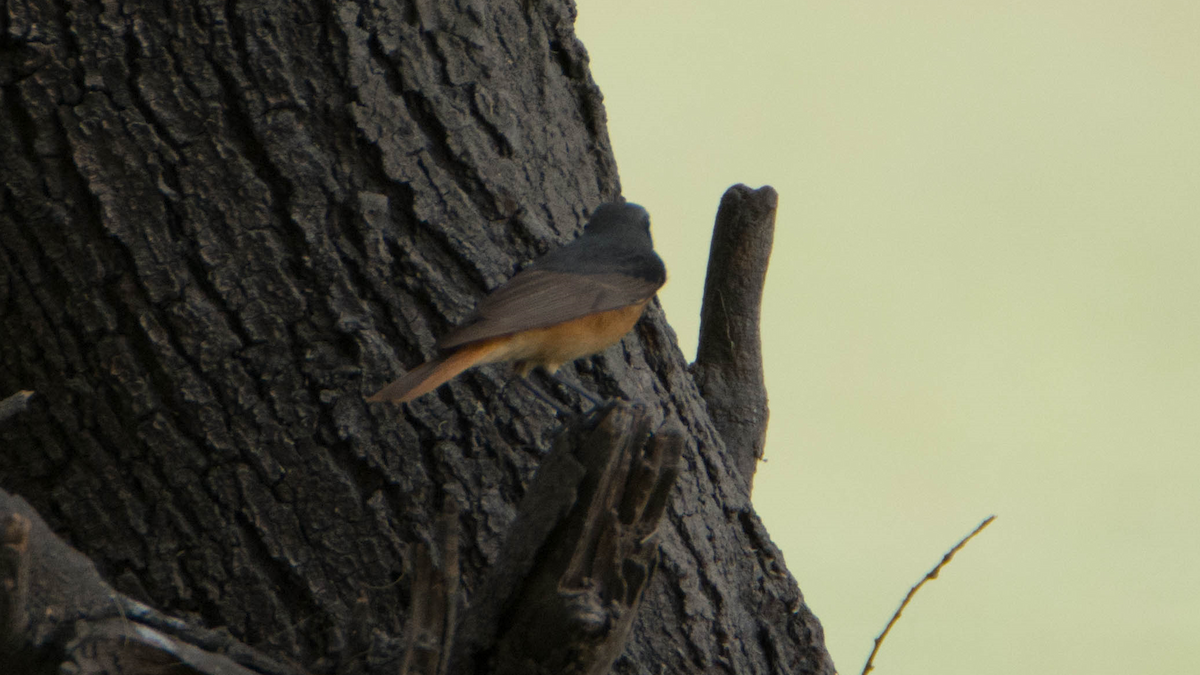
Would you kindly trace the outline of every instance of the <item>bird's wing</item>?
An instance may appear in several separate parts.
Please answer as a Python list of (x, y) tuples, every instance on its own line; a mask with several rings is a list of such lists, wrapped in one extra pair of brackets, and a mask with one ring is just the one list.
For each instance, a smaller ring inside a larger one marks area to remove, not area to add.
[(578, 274), (540, 269), (530, 269), (520, 273), (483, 299), (467, 323), (449, 333), (439, 341), (438, 347), (446, 349), (477, 341), (562, 323), (588, 315), (625, 307), (650, 299), (662, 285), (662, 281), (620, 274)]

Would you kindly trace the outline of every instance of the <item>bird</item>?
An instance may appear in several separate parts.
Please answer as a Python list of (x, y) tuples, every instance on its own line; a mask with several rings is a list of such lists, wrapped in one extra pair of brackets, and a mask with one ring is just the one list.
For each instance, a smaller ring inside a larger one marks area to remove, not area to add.
[(666, 281), (666, 267), (653, 248), (649, 213), (639, 205), (621, 201), (598, 205), (578, 238), (542, 256), (483, 298), (465, 322), (438, 340), (439, 356), (418, 366), (367, 398), (367, 402), (408, 402), (430, 392), (473, 366), (513, 361), (515, 372), (524, 379), (539, 365), (552, 375), (564, 364), (602, 351), (619, 341), (640, 319), (646, 306)]

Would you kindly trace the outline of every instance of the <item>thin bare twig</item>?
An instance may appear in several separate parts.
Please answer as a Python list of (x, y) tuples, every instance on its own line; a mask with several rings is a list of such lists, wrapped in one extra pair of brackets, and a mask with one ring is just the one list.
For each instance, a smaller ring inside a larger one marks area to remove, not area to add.
[(937, 578), (940, 572), (963, 547), (993, 521), (997, 517), (993, 515), (988, 517), (983, 521), (969, 534), (943, 556), (942, 560), (915, 585), (910, 590), (882, 632), (874, 641), (874, 646), (861, 674), (866, 675), (874, 668), (873, 661), (878, 652), (883, 641), (900, 617), (903, 611), (917, 592), (927, 581)]

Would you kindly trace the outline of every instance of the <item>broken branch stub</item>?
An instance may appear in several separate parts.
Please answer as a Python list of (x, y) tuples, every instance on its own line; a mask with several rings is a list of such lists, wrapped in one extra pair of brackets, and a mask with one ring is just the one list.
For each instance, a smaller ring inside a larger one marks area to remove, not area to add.
[(658, 562), (658, 544), (654, 536), (676, 477), (684, 439), (678, 430), (662, 430), (651, 436), (651, 416), (643, 406), (616, 401), (598, 409), (561, 435), (531, 486), (494, 570), (460, 625), (451, 672), (604, 674), (622, 651), (642, 595)]
[(738, 184), (728, 189), (721, 199), (714, 228), (704, 289), (697, 356), (691, 371), (713, 421), (744, 480), (746, 488), (750, 488), (758, 460), (762, 458), (769, 415), (767, 394), (764, 379), (759, 325), (762, 294), (772, 247), (778, 196), (773, 188), (765, 186), (757, 190)]

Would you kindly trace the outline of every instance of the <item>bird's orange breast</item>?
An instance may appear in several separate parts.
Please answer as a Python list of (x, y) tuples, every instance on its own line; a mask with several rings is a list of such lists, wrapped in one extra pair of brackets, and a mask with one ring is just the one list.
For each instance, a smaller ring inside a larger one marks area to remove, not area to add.
[(602, 351), (620, 340), (636, 323), (642, 314), (648, 300), (617, 309), (583, 316), (579, 318), (547, 327), (527, 330), (479, 343), (501, 343), (479, 363), (492, 363), (506, 361), (517, 361), (516, 369), (524, 377), (535, 367), (542, 366), (552, 374), (564, 363)]

